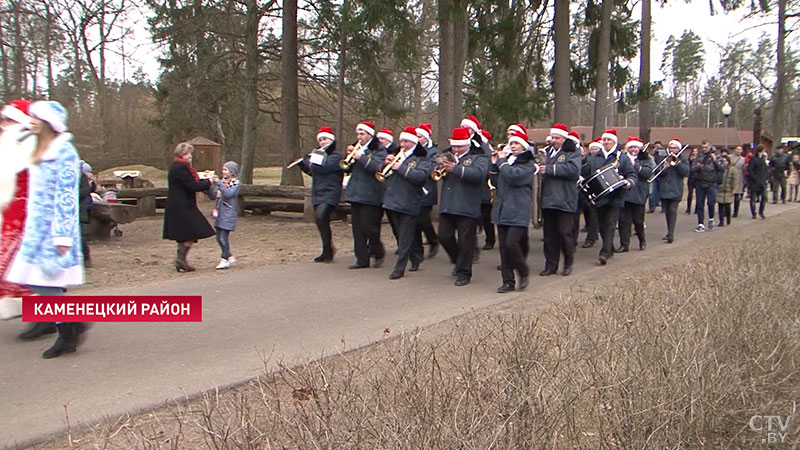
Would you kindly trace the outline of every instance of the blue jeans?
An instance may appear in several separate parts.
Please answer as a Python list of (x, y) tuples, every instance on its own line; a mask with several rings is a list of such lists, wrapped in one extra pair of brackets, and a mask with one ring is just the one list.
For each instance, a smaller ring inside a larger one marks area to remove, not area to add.
[(698, 224), (704, 224), (704, 215), (706, 203), (707, 203), (709, 219), (713, 219), (716, 201), (717, 185), (713, 183), (708, 187), (701, 187), (700, 183), (696, 183), (696, 209), (698, 220)]
[(231, 256), (230, 249), (229, 238), (230, 230), (225, 230), (220, 228), (216, 228), (216, 239), (222, 251), (221, 256), (222, 259), (227, 259)]

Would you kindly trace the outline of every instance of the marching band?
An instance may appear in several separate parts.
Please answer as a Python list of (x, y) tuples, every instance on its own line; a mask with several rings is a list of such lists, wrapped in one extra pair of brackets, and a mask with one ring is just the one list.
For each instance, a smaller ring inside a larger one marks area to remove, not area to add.
[[(581, 211), (585, 220), (587, 236), (582, 248), (592, 247), (600, 234), (599, 265), (606, 265), (615, 253), (629, 252), (632, 227), (642, 251), (646, 248), (644, 217), (650, 184), (657, 181), (666, 214), (667, 234), (662, 238), (668, 243), (674, 242), (677, 207), (683, 195), (683, 179), (690, 173), (683, 146), (676, 138), (669, 142), (667, 156), (656, 164), (641, 139), (629, 136), (622, 150), (615, 129), (608, 129), (584, 149), (578, 135), (564, 124), (553, 124), (544, 149), (537, 149), (523, 124), (513, 123), (507, 128), (507, 142), (494, 151), (489, 136), (475, 116), (468, 116), (452, 131), (448, 147), (439, 150), (432, 138), (431, 124), (405, 127), (396, 142), (390, 129), (384, 128), (377, 132), (374, 124), (365, 120), (356, 126), (357, 141), (342, 155), (336, 151), (336, 139), (330, 127), (322, 127), (317, 134), (318, 148), (292, 163), (312, 177), (312, 200), (323, 249), (314, 262), (332, 262), (335, 251), (331, 239), (330, 216), (338, 203), (344, 184), (346, 202), (351, 204), (353, 244), (355, 260), (348, 268), (382, 267), (386, 252), (380, 238), (380, 225), (385, 210), (397, 241), (397, 259), (389, 278), (395, 280), (419, 269), (424, 259), (423, 235), (428, 244), (428, 258), (436, 256), (440, 245), (448, 256), (456, 286), (469, 285), (479, 249), (476, 238), (480, 226), (486, 235), (484, 250), (499, 244), (501, 283), (498, 294), (526, 288), (529, 283), (529, 245), (528, 228), (536, 207), (541, 208), (537, 216), (542, 219), (544, 268), (540, 276), (557, 274), (563, 258), (560, 275), (569, 276), (573, 270)], [(431, 220), (433, 206), (439, 204), (438, 231)], [(613, 240), (618, 227), (621, 246), (614, 248)], [(538, 186), (539, 198), (533, 199), (534, 185)]]

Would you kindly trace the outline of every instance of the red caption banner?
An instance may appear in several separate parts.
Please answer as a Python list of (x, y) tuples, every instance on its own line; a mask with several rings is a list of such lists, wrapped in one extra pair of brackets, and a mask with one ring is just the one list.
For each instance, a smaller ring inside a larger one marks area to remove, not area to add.
[(202, 322), (202, 296), (28, 296), (23, 298), (22, 311), (22, 322)]

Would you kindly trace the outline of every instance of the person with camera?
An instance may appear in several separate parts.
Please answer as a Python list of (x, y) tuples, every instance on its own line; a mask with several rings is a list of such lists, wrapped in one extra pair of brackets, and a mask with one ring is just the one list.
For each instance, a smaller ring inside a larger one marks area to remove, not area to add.
[(717, 189), (717, 185), (721, 181), (724, 171), (721, 160), (719, 156), (708, 140), (703, 140), (701, 144), (701, 150), (692, 164), (691, 170), (694, 175), (696, 194), (696, 211), (698, 220), (698, 224), (695, 230), (697, 232), (702, 232), (706, 231), (704, 216), (706, 205), (708, 209), (708, 229), (711, 230), (715, 227), (714, 217)]

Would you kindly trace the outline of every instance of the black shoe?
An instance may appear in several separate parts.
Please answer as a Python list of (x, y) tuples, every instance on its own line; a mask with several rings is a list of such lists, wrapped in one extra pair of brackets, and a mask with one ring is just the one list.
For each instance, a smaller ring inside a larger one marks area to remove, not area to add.
[(668, 240), (670, 236), (666, 235), (661, 238), (661, 239), (665, 241), (667, 241)]
[(384, 262), (384, 257), (376, 258), (375, 261), (372, 266), (374, 268), (381, 268)]
[(766, 219), (765, 215), (762, 213), (759, 214), (761, 219)]
[(667, 243), (670, 244), (674, 242), (674, 238), (673, 236), (669, 236), (667, 239)]
[(493, 249), (494, 245), (494, 243), (491, 243), (487, 242), (482, 248), (482, 250), (489, 250)]
[(572, 273), (573, 267), (571, 266), (567, 266), (562, 269), (561, 275), (564, 276), (568, 276)]
[(648, 209), (647, 212), (647, 214), (651, 214), (655, 212), (655, 209)]
[(456, 277), (458, 274), (457, 267), (454, 266), (451, 272), (451, 276)]
[(528, 286), (529, 282), (529, 277), (527, 276), (521, 276), (519, 282), (519, 290), (523, 290), (524, 289)]
[(607, 255), (603, 254), (600, 254), (599, 257), (599, 261), (601, 265), (606, 265), (608, 260), (608, 259)]
[(394, 253), (395, 255), (399, 255), (399, 249), (396, 249)]
[(402, 273), (404, 272), (394, 271), (390, 274), (389, 279), (392, 280), (402, 278), (404, 274)]
[(756, 219), (756, 215), (754, 213), (752, 216), (753, 221), (754, 220)]
[(614, 248), (614, 252), (619, 253), (624, 253), (629, 251), (629, 247), (626, 245), (621, 245), (621, 246), (615, 249)]
[(645, 250), (647, 245), (646, 242), (647, 241), (642, 241), (639, 243), (639, 247), (640, 251), (644, 251)]
[(329, 263), (333, 261), (333, 259), (332, 255), (324, 253), (323, 253), (318, 256), (318, 257), (314, 258), (314, 262), (317, 263)]
[(498, 293), (505, 293), (510, 292), (515, 290), (515, 286), (513, 284), (507, 283), (503, 283), (497, 290)]
[(437, 244), (432, 244), (429, 249), (428, 258), (432, 258), (435, 257), (438, 252), (439, 248), (439, 245)]
[(589, 241), (587, 240), (582, 244), (582, 248), (590, 248), (594, 246), (595, 244), (595, 242), (593, 241)]
[(48, 334), (56, 333), (57, 329), (56, 324), (51, 322), (37, 322), (32, 325), (29, 329), (22, 333), (17, 336), (19, 340), (33, 340)]
[(54, 358), (66, 353), (71, 353), (76, 351), (78, 342), (78, 328), (76, 323), (62, 323), (57, 325), (58, 333), (58, 337), (55, 343), (49, 348), (43, 352), (42, 356), (46, 359)]
[(368, 265), (363, 265), (356, 263), (348, 266), (348, 269), (358, 269), (367, 268), (370, 266)]
[(732, 216), (732, 218), (736, 218), (738, 217), (738, 213), (734, 213)]
[(502, 270), (502, 266), (501, 265), (497, 265), (497, 269), (496, 267), (497, 270)]
[(469, 284), (470, 280), (470, 279), (465, 276), (463, 276), (459, 275), (454, 284), (456, 286), (463, 286)]
[(410, 272), (415, 272), (419, 270), (419, 263), (412, 263), (409, 269)]
[(557, 273), (557, 270), (547, 269), (545, 269), (538, 274), (541, 276), (548, 276)]

